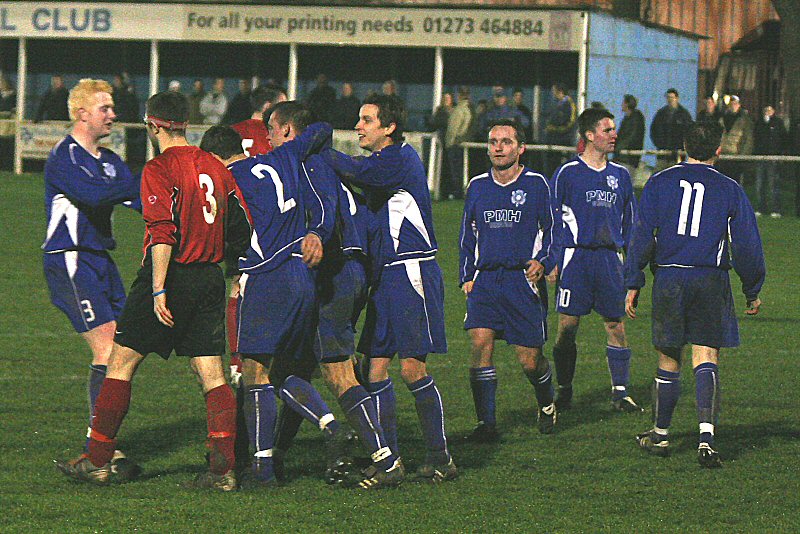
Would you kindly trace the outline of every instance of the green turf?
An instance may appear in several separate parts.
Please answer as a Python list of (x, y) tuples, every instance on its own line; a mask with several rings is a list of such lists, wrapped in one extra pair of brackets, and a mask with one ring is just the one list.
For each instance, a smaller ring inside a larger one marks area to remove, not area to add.
[[(42, 176), (0, 174), (0, 226), (6, 236), (0, 278), (3, 307), (0, 319), (0, 532), (158, 531), (163, 532), (275, 531), (282, 532), (420, 532), (507, 531), (536, 532), (655, 531), (768, 532), (800, 530), (800, 459), (798, 364), (800, 312), (796, 281), (800, 278), (800, 261), (797, 257), (798, 218), (761, 219), (769, 272), (760, 316), (741, 320), (742, 349), (725, 351), (722, 361), (723, 413), (717, 442), (726, 466), (718, 471), (700, 470), (695, 459), (696, 424), (692, 374), (684, 372), (683, 395), (673, 423), (674, 455), (667, 459), (646, 457), (637, 449), (632, 436), (649, 425), (649, 414), (623, 415), (611, 413), (602, 324), (595, 316), (584, 321), (580, 331), (575, 409), (560, 417), (556, 435), (542, 436), (536, 431), (533, 393), (506, 345), (499, 345), (495, 362), (499, 373), (498, 414), (503, 440), (498, 446), (474, 446), (458, 442), (475, 424), (468, 382), (468, 340), (461, 327), (465, 305), (457, 284), (457, 239), (461, 203), (449, 202), (434, 205), (441, 264), (446, 276), (446, 306), (450, 353), (430, 358), (430, 369), (442, 392), (453, 456), (463, 472), (458, 480), (437, 488), (407, 483), (399, 489), (367, 494), (329, 488), (320, 479), (324, 464), (321, 437), (305, 424), (287, 463), (294, 479), (282, 489), (259, 493), (216, 494), (184, 490), (180, 485), (202, 469), (205, 427), (204, 403), (185, 360), (148, 357), (134, 383), (132, 407), (120, 434), (120, 445), (147, 470), (143, 481), (100, 489), (73, 484), (56, 472), (51, 460), (79, 454), (85, 425), (85, 385), (89, 359), (87, 345), (72, 331), (67, 319), (50, 304), (42, 274), (40, 244), (45, 231)], [(633, 351), (632, 390), (634, 398), (647, 405), (655, 358), (649, 344), (649, 289), (644, 289), (639, 319), (627, 325)], [(136, 213), (118, 209), (115, 223), (120, 245), (114, 255), (127, 285), (131, 282), (139, 261), (143, 224)], [(411, 395), (397, 381), (401, 450), (410, 469), (416, 467), (424, 456)], [(737, 295), (740, 312), (744, 298)]]

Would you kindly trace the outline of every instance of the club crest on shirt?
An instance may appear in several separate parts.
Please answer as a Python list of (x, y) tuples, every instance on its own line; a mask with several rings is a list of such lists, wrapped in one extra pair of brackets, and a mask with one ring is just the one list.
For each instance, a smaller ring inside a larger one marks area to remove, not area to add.
[(514, 206), (518, 207), (524, 204), (526, 200), (527, 193), (522, 190), (516, 190), (511, 193), (511, 201)]
[(116, 176), (116, 169), (113, 164), (107, 162), (103, 162), (102, 165), (104, 174), (110, 178), (115, 178)]
[(608, 186), (612, 188), (612, 190), (616, 190), (619, 186), (619, 181), (617, 177), (612, 175), (609, 175), (606, 177)]

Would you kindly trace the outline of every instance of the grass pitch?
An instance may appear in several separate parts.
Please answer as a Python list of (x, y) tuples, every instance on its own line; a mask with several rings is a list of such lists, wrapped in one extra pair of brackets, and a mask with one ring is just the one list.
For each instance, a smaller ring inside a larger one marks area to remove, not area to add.
[[(560, 416), (555, 435), (543, 436), (536, 431), (534, 394), (505, 343), (498, 343), (495, 360), (499, 376), (498, 415), (503, 441), (497, 446), (465, 445), (460, 439), (471, 430), (475, 419), (468, 382), (469, 343), (461, 323), (466, 306), (457, 284), (457, 239), (462, 203), (446, 202), (433, 205), (444, 273), (449, 353), (430, 357), (429, 366), (443, 396), (451, 451), (463, 475), (456, 481), (437, 487), (408, 483), (397, 489), (368, 493), (334, 489), (323, 484), (324, 448), (318, 431), (305, 423), (286, 464), (294, 480), (280, 489), (255, 493), (220, 494), (184, 490), (180, 484), (202, 470), (206, 422), (202, 397), (184, 359), (147, 358), (134, 382), (131, 410), (119, 435), (121, 447), (146, 470), (142, 480), (127, 485), (99, 488), (73, 484), (57, 472), (51, 460), (79, 454), (86, 425), (85, 385), (90, 357), (88, 347), (72, 330), (66, 318), (50, 304), (42, 273), (40, 244), (45, 232), (42, 175), (0, 174), (0, 225), (5, 237), (0, 283), (3, 305), (0, 317), (0, 529), (4, 532), (53, 531), (231, 532), (266, 531), (289, 532), (511, 532), (673, 531), (678, 532), (788, 532), (800, 530), (800, 439), (798, 369), (800, 312), (796, 281), (800, 278), (800, 260), (797, 256), (798, 219), (759, 220), (767, 254), (768, 278), (762, 295), (763, 311), (755, 318), (742, 318), (743, 296), (737, 294), (743, 347), (722, 353), (723, 412), (717, 440), (725, 467), (716, 471), (701, 470), (696, 463), (696, 423), (693, 374), (684, 369), (683, 392), (672, 426), (673, 457), (650, 458), (637, 449), (633, 436), (650, 425), (650, 413), (622, 415), (611, 412), (602, 323), (596, 315), (585, 319), (580, 327), (575, 407)], [(650, 345), (649, 286), (643, 292), (639, 319), (626, 325), (632, 349), (632, 394), (642, 405), (649, 405), (649, 389), (657, 361)], [(128, 286), (138, 266), (143, 228), (139, 214), (122, 208), (114, 215), (119, 247), (113, 255)], [(396, 373), (401, 453), (411, 470), (425, 457), (412, 399)], [(339, 409), (320, 381), (316, 383), (337, 414)], [(551, 338), (555, 333), (555, 314), (550, 310)], [(552, 341), (544, 349), (550, 358)]]

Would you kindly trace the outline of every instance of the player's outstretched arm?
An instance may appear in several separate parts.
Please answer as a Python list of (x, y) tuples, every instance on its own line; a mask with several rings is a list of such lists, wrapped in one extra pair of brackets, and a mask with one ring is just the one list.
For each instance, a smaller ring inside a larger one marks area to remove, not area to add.
[(396, 149), (384, 150), (374, 153), (368, 157), (352, 156), (330, 149), (321, 153), (326, 162), (332, 167), (342, 180), (352, 183), (360, 187), (391, 188), (399, 186), (405, 179), (408, 173), (406, 162), (401, 151)]
[(140, 179), (132, 174), (126, 165), (120, 161), (115, 167), (117, 174), (112, 178), (102, 176), (97, 172), (77, 163), (73, 163), (73, 159), (63, 150), (70, 150), (69, 146), (61, 149), (49, 159), (45, 169), (46, 180), (55, 186), (58, 190), (63, 192), (70, 200), (93, 207), (118, 204), (139, 198), (140, 192)]

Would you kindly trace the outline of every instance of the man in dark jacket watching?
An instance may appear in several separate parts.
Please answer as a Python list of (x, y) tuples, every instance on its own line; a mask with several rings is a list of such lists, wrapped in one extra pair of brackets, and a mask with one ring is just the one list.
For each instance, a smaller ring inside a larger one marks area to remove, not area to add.
[(667, 105), (658, 110), (651, 124), (650, 133), (652, 141), (659, 150), (670, 150), (676, 153), (657, 157), (657, 172), (677, 163), (677, 152), (683, 148), (684, 133), (693, 122), (690, 113), (680, 104), (678, 90), (671, 88), (666, 91)]

